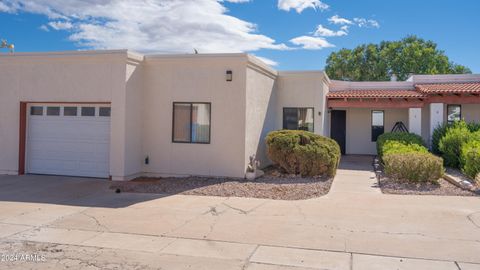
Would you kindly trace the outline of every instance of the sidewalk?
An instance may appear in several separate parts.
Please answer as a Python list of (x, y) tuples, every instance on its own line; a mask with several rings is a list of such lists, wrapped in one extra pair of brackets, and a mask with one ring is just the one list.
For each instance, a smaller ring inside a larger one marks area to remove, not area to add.
[(378, 185), (372, 165), (374, 156), (360, 156), (352, 155), (350, 156), (342, 156), (341, 163), (337, 172), (337, 174), (333, 182), (329, 195), (332, 196), (345, 196), (345, 193), (360, 193), (363, 195), (378, 195), (382, 193)]

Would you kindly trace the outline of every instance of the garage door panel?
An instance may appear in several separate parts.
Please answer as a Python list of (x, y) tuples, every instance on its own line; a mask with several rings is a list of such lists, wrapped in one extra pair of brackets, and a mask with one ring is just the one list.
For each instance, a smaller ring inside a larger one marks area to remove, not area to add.
[(92, 141), (103, 141), (108, 142), (110, 137), (110, 124), (105, 122), (99, 123), (92, 123), (89, 125), (85, 122), (81, 124), (77, 123), (73, 123), (66, 121), (54, 121), (50, 123), (40, 119), (36, 119), (31, 126), (29, 125), (30, 132), (29, 133), (29, 138), (33, 140), (71, 140), (75, 141), (79, 140)]
[(110, 129), (110, 117), (90, 116), (43, 116), (30, 116), (28, 120), (27, 149), (27, 172), (32, 173), (95, 177), (108, 177), (109, 173)]

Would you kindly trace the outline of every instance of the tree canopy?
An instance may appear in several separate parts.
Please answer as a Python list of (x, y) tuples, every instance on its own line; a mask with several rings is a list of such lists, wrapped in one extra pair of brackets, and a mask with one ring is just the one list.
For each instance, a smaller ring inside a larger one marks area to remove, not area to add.
[(453, 63), (445, 54), (444, 51), (437, 49), (437, 44), (432, 41), (427, 41), (416, 36), (409, 36), (399, 41), (383, 41), (379, 44), (364, 44), (352, 49), (341, 49), (340, 51), (331, 53), (327, 59), (326, 72), (331, 79), (355, 81), (382, 81), (389, 80), (391, 75), (395, 74), (399, 80), (406, 80), (410, 74), (462, 74), (471, 73), (470, 69), (464, 66)]

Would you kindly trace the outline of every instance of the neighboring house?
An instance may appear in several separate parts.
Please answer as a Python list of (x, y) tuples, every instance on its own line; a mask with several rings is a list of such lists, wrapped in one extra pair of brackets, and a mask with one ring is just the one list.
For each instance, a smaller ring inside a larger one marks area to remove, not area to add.
[(375, 137), (392, 129), (395, 123), (400, 122), (409, 130), (429, 139), (432, 129), (439, 123), (464, 118), (470, 121), (480, 121), (480, 75), (412, 76), (407, 82), (348, 82), (330, 81), (323, 71), (278, 72), (248, 54), (142, 55), (123, 50), (45, 53), (20, 53), (0, 55), (0, 173), (9, 174), (36, 173), (110, 178), (114, 180), (126, 180), (141, 176), (182, 176), (193, 175), (243, 177), (250, 155), (256, 154), (265, 166), (269, 163), (266, 153), (264, 138), (269, 131), (285, 128), (306, 130), (336, 138), (345, 154), (375, 154)]

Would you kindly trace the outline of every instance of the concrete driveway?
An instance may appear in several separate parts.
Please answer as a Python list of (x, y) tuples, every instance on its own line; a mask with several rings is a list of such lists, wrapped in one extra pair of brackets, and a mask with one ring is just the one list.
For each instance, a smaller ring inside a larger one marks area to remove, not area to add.
[(385, 195), (380, 192), (370, 169), (371, 157), (349, 157), (344, 159), (329, 195), (320, 198), (302, 201), (279, 201), (256, 199), (186, 196), (166, 196), (142, 194), (116, 194), (108, 189), (108, 182), (99, 180), (46, 176), (0, 176), (0, 268), (29, 269), (246, 269), (252, 270), (287, 269), (374, 269), (441, 269), (463, 270), (480, 269), (480, 199), (476, 197), (453, 197)]

